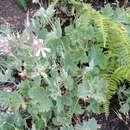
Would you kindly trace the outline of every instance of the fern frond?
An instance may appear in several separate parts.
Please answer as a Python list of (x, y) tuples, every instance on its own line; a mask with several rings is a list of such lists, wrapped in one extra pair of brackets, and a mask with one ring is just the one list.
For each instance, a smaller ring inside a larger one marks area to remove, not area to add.
[[(112, 97), (112, 96), (116, 94), (118, 90), (118, 85), (121, 83), (119, 82), (129, 77), (128, 75), (130, 75), (130, 71), (128, 69), (130, 65), (130, 41), (128, 35), (128, 33), (126, 29), (123, 24), (122, 24), (118, 22), (112, 21), (105, 17), (100, 14), (100, 13), (93, 11), (90, 24), (95, 24), (93, 25), (99, 29), (102, 33), (103, 37), (103, 42), (105, 47), (106, 45), (109, 49), (108, 52), (111, 52), (111, 56), (112, 56), (116, 57), (117, 67), (121, 69), (118, 70), (118, 72), (110, 74), (106, 74), (105, 79), (106, 79), (108, 83), (108, 87), (106, 92), (105, 95), (105, 99), (106, 99), (103, 106), (104, 106), (104, 110), (106, 117), (109, 115), (109, 108), (110, 100)], [(120, 68), (120, 66), (124, 66), (124, 65), (128, 67), (126, 67)], [(102, 43), (100, 43), (101, 45), (102, 47)], [(116, 68), (115, 69), (116, 71)]]
[(109, 109), (110, 101), (107, 99), (105, 99), (105, 101), (103, 105), (104, 112), (106, 117), (110, 116), (109, 115)]
[(114, 73), (122, 78), (123, 81), (123, 79), (129, 81), (130, 81), (130, 65), (125, 65), (123, 66), (122, 66), (117, 69), (116, 69)]
[(112, 65), (113, 69), (112, 67), (113, 72), (104, 72), (105, 74), (104, 79), (108, 82), (108, 86), (107, 90), (105, 94), (104, 111), (107, 117), (109, 113), (109, 108), (110, 100), (118, 91), (118, 87), (121, 81), (126, 80), (124, 79), (130, 80), (130, 39), (128, 35), (128, 32), (125, 26), (121, 23), (117, 21), (112, 20), (104, 16), (97, 11), (91, 8), (91, 6), (89, 5), (84, 4), (82, 9), (82, 16), (79, 17), (77, 21), (78, 24), (75, 24), (80, 28), (86, 28), (90, 26), (94, 27), (96, 33), (94, 38), (97, 40), (98, 46), (99, 47), (103, 48), (103, 47), (107, 48), (107, 51), (105, 51), (105, 56), (106, 54), (109, 58), (109, 64)]
[(128, 33), (125, 27), (121, 23), (117, 22), (118, 23), (112, 22), (111, 23), (109, 27), (110, 28), (109, 31), (110, 29), (109, 36), (109, 45), (108, 45), (111, 52), (115, 55), (116, 55), (117, 59), (118, 62), (120, 66), (123, 65), (129, 64), (130, 58), (130, 41), (128, 35)]
[(105, 17), (102, 17), (102, 14), (101, 16), (99, 12), (95, 12), (93, 16), (94, 18), (94, 16), (98, 18), (95, 20), (94, 19), (94, 24), (95, 24), (99, 31), (102, 35), (103, 47), (106, 47), (108, 40), (108, 31), (107, 33), (108, 28), (107, 24), (108, 24)]
[(105, 94), (105, 101), (103, 105), (104, 107), (104, 111), (107, 118), (109, 114), (109, 108), (110, 100), (115, 93), (117, 93), (118, 87), (119, 82), (120, 84), (121, 78), (119, 76), (113, 73), (114, 74), (108, 74), (104, 76), (104, 77), (108, 84), (108, 86), (107, 90)]

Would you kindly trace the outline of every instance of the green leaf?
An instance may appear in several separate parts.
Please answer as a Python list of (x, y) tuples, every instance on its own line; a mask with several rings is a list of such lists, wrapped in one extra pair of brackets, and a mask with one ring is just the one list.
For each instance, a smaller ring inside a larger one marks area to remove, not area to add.
[(105, 100), (104, 95), (107, 88), (107, 86), (108, 86), (106, 81), (98, 77), (95, 77), (91, 79), (83, 82), (83, 83), (79, 85), (78, 92), (78, 97), (84, 99), (93, 99), (97, 101), (99, 103), (103, 103)]
[(41, 84), (41, 76), (37, 76), (35, 77), (34, 77), (32, 82), (30, 82), (32, 88), (37, 87), (39, 87)]
[(100, 105), (96, 102), (91, 102), (93, 103), (89, 103), (91, 104), (87, 107), (87, 111), (93, 113), (101, 113)]
[(74, 81), (70, 75), (63, 69), (61, 72), (61, 76), (60, 74), (62, 80), (64, 83), (67, 89), (72, 90), (74, 85)]
[(113, 13), (113, 10), (110, 4), (108, 4), (103, 8), (101, 8), (101, 12), (104, 16), (111, 17), (112, 17)]
[(69, 94), (64, 95), (60, 98), (62, 98), (62, 104), (66, 105), (67, 106), (71, 106), (73, 102), (72, 99), (73, 95), (68, 93)]
[(44, 120), (43, 120), (39, 118), (35, 121), (36, 127), (36, 129), (39, 130), (43, 129), (45, 127)]
[(52, 120), (54, 124), (54, 125), (58, 126), (59, 125), (67, 125), (68, 124), (67, 119), (65, 113), (61, 112), (59, 113), (57, 113), (56, 118), (55, 116)]
[(120, 112), (125, 113), (125, 114), (129, 112), (130, 108), (130, 104), (126, 103), (122, 105), (120, 109)]
[(28, 96), (28, 91), (30, 90), (31, 86), (31, 85), (30, 81), (26, 80), (25, 81), (21, 81), (21, 82), (18, 86), (18, 87), (20, 91), (21, 95), (26, 96)]
[(35, 88), (31, 88), (29, 92), (29, 95), (32, 100), (31, 99), (32, 104), (37, 105), (38, 108), (40, 112), (46, 112), (50, 110), (52, 106), (52, 103), (48, 96), (48, 95), (44, 89), (39, 87)]
[(82, 125), (76, 125), (77, 130), (96, 130), (101, 127), (100, 126), (100, 125), (97, 124), (97, 121), (93, 118), (91, 119), (87, 120), (89, 121), (84, 121)]
[(16, 0), (17, 4), (23, 9), (25, 10), (23, 11), (27, 11), (28, 7), (27, 5), (27, 1), (25, 0)]
[(75, 49), (72, 53), (71, 51), (71, 55), (72, 61), (76, 64), (80, 63), (78, 62), (85, 63), (87, 61), (87, 57), (84, 51), (85, 50), (77, 50)]
[(58, 39), (59, 38), (62, 36), (62, 31), (60, 21), (60, 19), (57, 19), (54, 24), (55, 25), (55, 29), (54, 27), (53, 30), (57, 35)]
[(59, 112), (61, 112), (64, 108), (64, 107), (61, 97), (59, 97), (58, 99), (57, 97), (56, 105), (58, 113)]
[[(7, 123), (12, 125), (16, 126), (16, 130), (18, 129), (19, 130), (24, 129), (24, 126), (26, 126), (26, 122), (25, 119), (23, 119), (22, 115), (18, 112), (14, 111), (10, 118), (9, 118)], [(14, 130), (14, 128), (12, 129)]]
[(7, 82), (12, 80), (11, 73), (11, 71), (10, 70), (6, 70), (4, 73), (4, 75), (0, 70), (0, 82)]
[(25, 103), (21, 95), (19, 94), (15, 91), (11, 93), (10, 98), (10, 103), (11, 107), (17, 111), (18, 111), (21, 106), (23, 107), (21, 108), (25, 108)]
[(66, 53), (64, 57), (64, 62), (63, 60), (64, 64), (65, 70), (69, 73), (73, 75), (78, 75), (80, 69), (77, 67), (75, 63), (73, 63), (71, 57), (72, 59), (71, 54), (67, 53)]
[(75, 129), (71, 126), (65, 126), (61, 129), (64, 130), (72, 130)]
[(52, 17), (54, 15), (55, 11), (54, 4), (50, 4), (46, 11), (47, 15), (50, 17)]
[(47, 22), (49, 22), (49, 18), (51, 18), (54, 14), (55, 12), (54, 5), (52, 4), (50, 5), (49, 6), (47, 9), (45, 9), (42, 7), (33, 15), (36, 16), (37, 16), (41, 18), (41, 20), (45, 21), (44, 20)]
[(1, 103), (6, 106), (9, 104), (10, 93), (6, 92), (0, 91), (0, 103)]
[(90, 51), (89, 54), (90, 59), (94, 61), (94, 64), (99, 66), (101, 70), (102, 69), (107, 69), (108, 67), (108, 60), (106, 56), (105, 56), (100, 48), (96, 46), (92, 46)]

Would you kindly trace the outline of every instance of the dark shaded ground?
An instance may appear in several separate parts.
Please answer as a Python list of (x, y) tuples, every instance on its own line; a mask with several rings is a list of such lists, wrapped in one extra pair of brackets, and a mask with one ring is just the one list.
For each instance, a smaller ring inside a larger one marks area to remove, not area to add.
[[(8, 24), (12, 27), (11, 28), (17, 31), (22, 31), (24, 28), (24, 22), (26, 18), (26, 12), (25, 12), (21, 9), (20, 9), (18, 5), (17, 5), (15, 0), (0, 0), (0, 25), (4, 24)], [(32, 6), (29, 9), (29, 16), (31, 17), (32, 15), (35, 11), (37, 7), (35, 6), (30, 5)]]
[(21, 10), (15, 2), (15, 0), (0, 0), (0, 24), (5, 24), (9, 23), (12, 28), (18, 30), (18, 31), (24, 28), (23, 24), (24, 22), (25, 17), (26, 19), (26, 13)]
[[(24, 21), (26, 18), (26, 12), (25, 12), (19, 8), (15, 1), (16, 0), (0, 0), (0, 25), (9, 23), (12, 29), (13, 28), (15, 30), (20, 31), (24, 29)], [(128, 121), (128, 124), (125, 124), (125, 122), (119, 119), (113, 111), (113, 109), (116, 109), (118, 105), (118, 101), (114, 99), (112, 102), (111, 107), (111, 113), (107, 121), (104, 116), (105, 115), (93, 115), (100, 125), (101, 124), (102, 124), (102, 128), (98, 130), (130, 130), (130, 126)], [(69, 13), (64, 13), (64, 14), (60, 11), (60, 7), (57, 7), (57, 12), (55, 16), (56, 17), (60, 17), (61, 19), (61, 24), (63, 29), (66, 25), (68, 25), (73, 22), (74, 17), (73, 17), (69, 11), (67, 12)], [(15, 87), (13, 84), (5, 83), (0, 83), (0, 90), (7, 91), (12, 91), (16, 88)], [(30, 10), (30, 16), (32, 16), (31, 14), (35, 11), (35, 7), (32, 7), (28, 10)], [(87, 118), (82, 116), (82, 118), (86, 119)]]
[(116, 113), (120, 107), (119, 105), (117, 96), (114, 96), (112, 100), (111, 99), (110, 110), (110, 114), (107, 120), (106, 119), (104, 116), (105, 115), (100, 115), (95, 117), (96, 120), (97, 118), (98, 123), (102, 125), (100, 130), (130, 130), (130, 118), (128, 119), (126, 119), (126, 117), (122, 115), (122, 119), (124, 120), (119, 119), (118, 115), (119, 116), (118, 114), (117, 116), (118, 112), (116, 115)]

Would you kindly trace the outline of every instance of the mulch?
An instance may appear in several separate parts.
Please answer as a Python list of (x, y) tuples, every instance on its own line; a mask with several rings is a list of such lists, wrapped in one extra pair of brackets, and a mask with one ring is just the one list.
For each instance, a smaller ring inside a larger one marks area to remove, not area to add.
[[(7, 24), (14, 30), (20, 32), (24, 29), (24, 24), (26, 17), (27, 12), (26, 12), (19, 8), (19, 6), (17, 5), (15, 0), (0, 0), (0, 26), (4, 24), (4, 25), (6, 24), (7, 26)], [(33, 5), (32, 4), (29, 8), (29, 17), (32, 17), (34, 12), (35, 12), (37, 7)]]
[(24, 28), (23, 22), (24, 24), (24, 20), (26, 17), (26, 13), (21, 10), (15, 2), (15, 0), (0, 0), (0, 25), (5, 24), (10, 24), (11, 28), (15, 29), (19, 31)]

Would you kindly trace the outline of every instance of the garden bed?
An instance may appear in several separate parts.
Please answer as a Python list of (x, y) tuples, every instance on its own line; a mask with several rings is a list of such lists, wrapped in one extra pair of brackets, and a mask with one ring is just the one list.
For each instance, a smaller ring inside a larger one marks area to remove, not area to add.
[[(82, 122), (89, 119), (94, 117), (101, 126), (101, 128), (97, 130), (129, 130), (130, 128), (130, 118), (127, 119), (123, 118), (124, 120), (119, 119), (118, 115), (116, 114), (116, 110), (118, 110), (120, 106), (119, 105), (118, 98), (116, 94), (115, 94), (111, 100), (110, 109), (110, 114), (107, 120), (104, 114), (92, 114), (88, 116), (87, 114), (75, 115), (74, 114), (73, 121), (74, 125), (78, 123), (78, 122)], [(26, 19), (26, 12), (22, 11), (15, 2), (14, 0), (0, 0), (0, 24), (5, 24), (9, 23), (12, 29), (16, 31), (22, 32), (24, 29), (24, 23)], [(67, 11), (69, 12), (65, 13), (60, 10), (60, 6), (57, 6), (57, 10), (53, 18), (52, 17), (52, 21), (58, 18), (60, 18), (61, 22), (62, 32), (63, 37), (65, 34), (65, 27), (70, 25), (74, 23), (73, 22), (75, 18), (73, 14), (68, 10)], [(4, 82), (6, 83), (0, 83), (0, 90), (10, 92), (16, 90), (18, 90), (17, 89), (15, 85), (16, 84)], [(30, 17), (32, 17), (32, 15), (35, 11), (36, 7), (30, 7)], [(15, 77), (18, 81), (18, 83), (22, 80), (20, 76), (19, 77), (19, 72), (16, 72)], [(80, 104), (82, 107), (86, 107), (86, 104), (88, 103), (81, 102), (81, 104)], [(49, 27), (46, 28), (50, 31), (52, 29)], [(30, 121), (29, 120), (30, 125), (29, 123), (28, 126), (32, 125)], [(88, 65), (87, 66), (84, 62), (84, 66), (87, 67)], [(94, 5), (97, 8), (101, 8), (99, 7), (98, 7)], [(2, 111), (3, 113), (3, 109), (0, 109)], [(43, 86), (45, 87), (45, 83)], [(49, 124), (50, 126), (53, 124)], [(45, 128), (46, 130), (49, 128)], [(8, 110), (7, 108), (5, 111), (5, 113), (7, 109)]]

